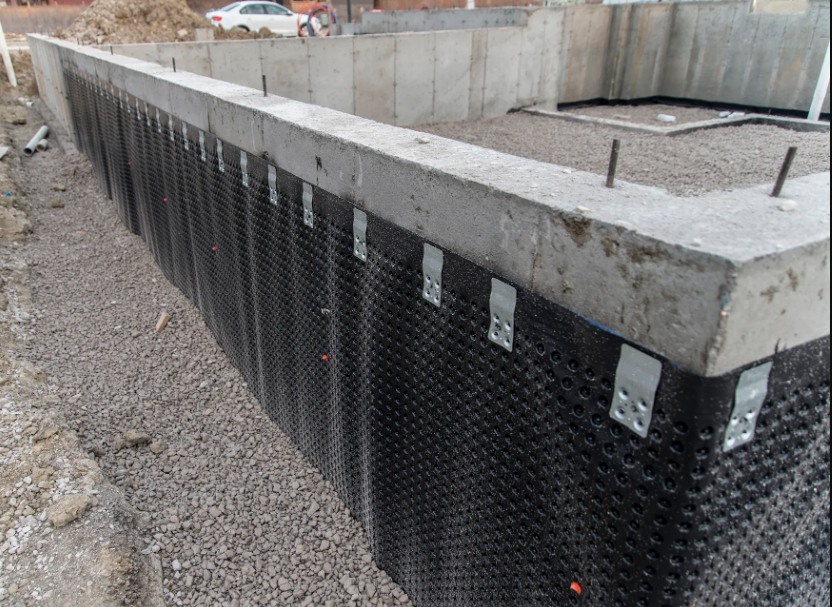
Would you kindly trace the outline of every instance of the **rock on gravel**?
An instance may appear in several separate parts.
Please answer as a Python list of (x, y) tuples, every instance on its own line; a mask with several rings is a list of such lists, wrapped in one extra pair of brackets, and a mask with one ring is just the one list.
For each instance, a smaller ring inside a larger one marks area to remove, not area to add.
[(75, 520), (85, 513), (92, 504), (93, 500), (90, 496), (78, 494), (70, 494), (58, 497), (53, 504), (46, 509), (46, 513), (49, 520), (55, 527), (62, 527)]
[(149, 444), (152, 439), (150, 435), (144, 432), (135, 430), (127, 430), (117, 442), (115, 446), (116, 450), (141, 446)]

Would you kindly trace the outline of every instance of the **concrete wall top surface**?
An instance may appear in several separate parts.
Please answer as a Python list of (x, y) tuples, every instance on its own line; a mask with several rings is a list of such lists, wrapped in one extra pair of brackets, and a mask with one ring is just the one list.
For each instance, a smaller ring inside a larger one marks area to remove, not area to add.
[(253, 154), (265, 155), (277, 166), (479, 264), (669, 358), (699, 375), (716, 375), (763, 358), (775, 352), (829, 334), (829, 292), (830, 174), (826, 173), (788, 181), (783, 195), (797, 203), (795, 211), (782, 212), (779, 201), (768, 196), (770, 185), (681, 199), (659, 189), (624, 183), (609, 191), (601, 176), (566, 169), (436, 137), (425, 138), (413, 132), (316, 106), (273, 96), (264, 98), (262, 92), (126, 57), (39, 36), (29, 36), (40, 94), (66, 126), (70, 125), (62, 69), (68, 66), (108, 83)]

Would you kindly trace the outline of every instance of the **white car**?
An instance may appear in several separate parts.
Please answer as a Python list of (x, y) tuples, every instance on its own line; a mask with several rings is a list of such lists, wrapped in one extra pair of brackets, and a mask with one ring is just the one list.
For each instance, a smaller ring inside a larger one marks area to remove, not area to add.
[(214, 26), (229, 30), (237, 28), (255, 32), (266, 26), (273, 33), (283, 36), (299, 36), (299, 26), (304, 27), (308, 21), (308, 16), (295, 13), (281, 5), (272, 2), (242, 1), (233, 3), (222, 8), (209, 11), (206, 16)]

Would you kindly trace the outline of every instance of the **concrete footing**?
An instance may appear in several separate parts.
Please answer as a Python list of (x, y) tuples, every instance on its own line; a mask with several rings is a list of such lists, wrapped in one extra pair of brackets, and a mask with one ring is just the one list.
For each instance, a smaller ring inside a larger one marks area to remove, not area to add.
[(633, 132), (664, 136), (678, 136), (698, 131), (733, 126), (739, 126), (749, 124), (756, 124), (769, 125), (800, 132), (829, 132), (831, 125), (827, 122), (795, 119), (757, 114), (748, 114), (743, 116), (693, 122), (685, 124), (667, 127), (660, 127), (630, 122), (623, 120), (601, 118), (571, 113), (553, 111), (531, 107), (522, 109), (524, 112), (556, 119), (587, 124), (616, 128)]

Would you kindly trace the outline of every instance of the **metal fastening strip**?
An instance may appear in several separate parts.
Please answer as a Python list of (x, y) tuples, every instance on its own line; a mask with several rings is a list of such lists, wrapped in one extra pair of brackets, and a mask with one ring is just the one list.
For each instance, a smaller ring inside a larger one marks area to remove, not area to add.
[(169, 115), (168, 120), (169, 137), (171, 141), (175, 141), (175, 135), (173, 126), (173, 122), (172, 115)]
[(144, 105), (145, 110), (144, 110), (148, 127), (152, 127), (151, 119), (147, 102), (145, 102)]
[(138, 121), (141, 121), (142, 117), (140, 106), (140, 103), (138, 98), (136, 98), (136, 117)]
[(182, 133), (184, 144), (184, 148), (187, 152), (189, 149), (189, 141), (187, 135), (187, 124), (183, 122), (182, 123)]
[(626, 344), (623, 344), (616, 372), (614, 394), (610, 410), (610, 417), (624, 425), (643, 438), (647, 437), (652, 418), (655, 396), (662, 372), (662, 362)]
[(443, 251), (427, 243), (424, 243), (424, 248), (422, 268), (423, 274), (423, 284), (422, 297), (432, 304), (438, 307), (441, 307), (442, 283), (442, 274), (444, 259)]
[(278, 197), (276, 181), (276, 168), (272, 166), (268, 166), (268, 179), (270, 202), (274, 205), (278, 205)]
[(734, 406), (724, 438), (723, 451), (727, 452), (753, 440), (755, 434), (757, 419), (767, 396), (769, 375), (773, 364), (769, 362), (744, 371), (740, 376), (735, 392)]
[(221, 140), (217, 139), (216, 144), (216, 149), (218, 165), (218, 169), (221, 173), (225, 171), (223, 155), (223, 144)]
[(312, 204), (314, 192), (311, 184), (303, 182), (303, 193), (302, 197), (303, 205), (303, 218), (304, 224), (310, 228), (314, 228), (314, 213)]
[(156, 116), (157, 130), (160, 135), (162, 133), (162, 129), (160, 113), (159, 109), (157, 107), (156, 112)]
[(490, 298), (490, 326), (488, 334), (489, 340), (511, 352), (513, 348), (513, 339), (515, 331), (514, 320), (517, 293), (515, 288), (495, 278), (492, 278), (492, 288)]
[(246, 152), (242, 151), (240, 153), (240, 165), (242, 177), (242, 184), (245, 188), (249, 186), (249, 177), (247, 167), (248, 164)]
[(354, 236), (354, 255), (361, 260), (367, 262), (367, 241), (366, 237), (367, 225), (367, 216), (365, 212), (357, 208), (354, 208), (353, 234)]
[(202, 162), (206, 162), (207, 156), (205, 146), (205, 133), (200, 129), (199, 134), (200, 158)]

